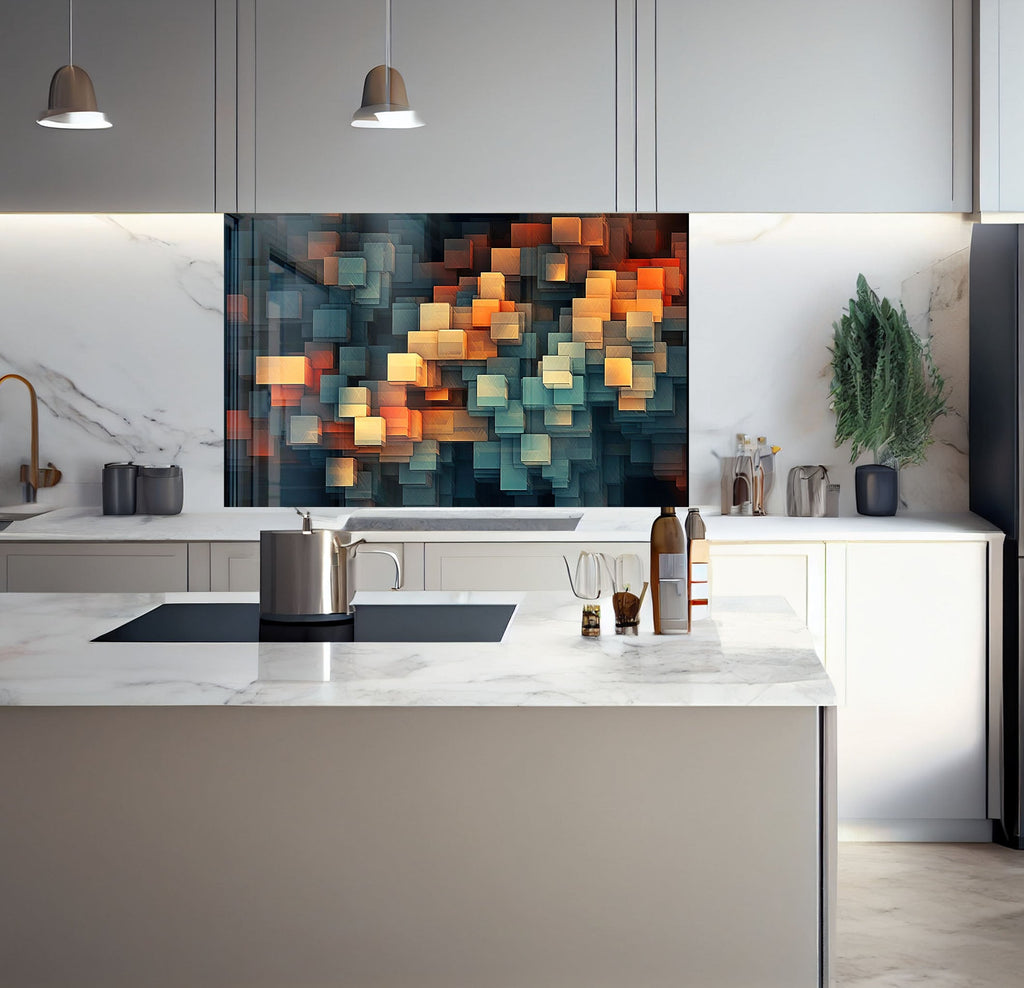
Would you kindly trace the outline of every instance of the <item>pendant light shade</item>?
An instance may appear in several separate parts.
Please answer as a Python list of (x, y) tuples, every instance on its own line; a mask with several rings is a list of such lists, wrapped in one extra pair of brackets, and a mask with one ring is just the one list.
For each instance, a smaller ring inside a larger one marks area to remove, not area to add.
[(69, 64), (58, 69), (54, 74), (50, 84), (48, 108), (39, 115), (37, 122), (44, 127), (71, 129), (103, 129), (113, 126), (105, 114), (98, 110), (93, 84), (87, 72), (80, 67)]
[(384, 65), (377, 65), (365, 76), (361, 107), (353, 114), (352, 126), (359, 127), (398, 128), (414, 128), (423, 126), (424, 122), (409, 105), (404, 81), (398, 69)]
[(361, 106), (353, 115), (351, 123), (353, 127), (400, 129), (423, 127), (424, 122), (410, 106), (404, 81), (399, 71), (391, 66), (391, 0), (385, 0), (385, 63), (372, 68), (365, 76)]
[(87, 72), (73, 62), (73, 0), (69, 0), (69, 62), (57, 70), (51, 79), (47, 109), (38, 116), (37, 123), (44, 127), (69, 129), (104, 129), (113, 126), (105, 113), (98, 110), (93, 84)]

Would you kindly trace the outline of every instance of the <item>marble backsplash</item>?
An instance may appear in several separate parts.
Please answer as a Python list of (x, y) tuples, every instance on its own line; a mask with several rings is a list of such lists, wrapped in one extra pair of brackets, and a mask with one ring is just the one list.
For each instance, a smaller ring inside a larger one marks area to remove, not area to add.
[[(39, 492), (41, 502), (64, 505), (99, 505), (102, 463), (130, 459), (146, 463), (179, 463), (184, 469), (186, 511), (209, 510), (223, 503), (223, 218), (219, 215), (0, 215), (0, 295), (5, 313), (0, 334), (0, 373), (14, 371), (28, 378), (39, 391), (40, 463), (52, 460), (65, 474), (59, 486)], [(0, 505), (18, 501), (17, 464), (28, 461), (28, 400), (24, 387), (9, 381), (0, 390)]]
[(960, 214), (780, 214), (756, 215), (690, 214), (690, 502), (720, 507), (718, 455), (732, 455), (737, 432), (764, 436), (783, 449), (777, 459), (777, 480), (768, 505), (770, 514), (785, 514), (785, 476), (793, 465), (825, 464), (832, 481), (840, 484), (840, 514), (855, 515), (854, 472), (849, 446), (834, 446), (834, 417), (828, 407), (832, 330), (854, 292), (857, 274), (862, 272), (878, 295), (903, 301), (912, 327), (923, 336), (932, 336), (935, 359), (948, 384), (951, 414), (938, 420), (926, 463), (901, 470), (901, 496), (907, 508), (917, 511), (967, 511), (968, 265), (971, 224)]
[[(841, 512), (853, 515), (853, 470), (848, 449), (833, 448), (833, 417), (827, 408), (831, 323), (839, 317), (861, 271), (878, 293), (903, 300), (914, 329), (933, 336), (935, 359), (950, 385), (951, 414), (939, 422), (927, 464), (903, 471), (902, 494), (912, 510), (965, 510), (967, 506), (966, 418), (968, 337), (967, 270), (970, 224), (959, 214), (871, 215), (690, 215), (690, 502), (718, 508), (718, 455), (731, 454), (737, 431), (764, 435), (784, 449), (779, 457), (780, 480), (769, 502), (770, 513), (784, 513), (784, 477), (791, 465), (824, 462), (841, 488)], [(185, 477), (185, 511), (211, 511), (223, 505), (223, 218), (219, 215), (40, 215), (0, 215), (0, 289), (5, 315), (0, 333), (0, 374), (14, 371), (31, 379), (40, 394), (40, 461), (52, 460), (65, 474), (60, 486), (40, 492), (40, 501), (62, 505), (99, 505), (101, 464), (121, 459), (182, 465)], [(0, 389), (0, 505), (18, 501), (17, 466), (28, 457), (28, 404), (24, 389), (10, 382)]]

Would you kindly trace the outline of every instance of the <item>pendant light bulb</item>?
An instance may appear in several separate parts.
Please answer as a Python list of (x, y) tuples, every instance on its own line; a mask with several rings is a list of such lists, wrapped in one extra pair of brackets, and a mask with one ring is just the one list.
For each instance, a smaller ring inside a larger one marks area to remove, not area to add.
[(400, 72), (391, 65), (391, 0), (386, 0), (385, 23), (385, 63), (372, 68), (365, 76), (361, 106), (353, 115), (351, 123), (352, 127), (391, 129), (405, 129), (421, 127), (425, 123), (409, 104), (405, 84)]
[(111, 127), (112, 123), (103, 112), (98, 110), (93, 84), (87, 72), (73, 63), (73, 0), (69, 0), (69, 57), (68, 64), (58, 69), (51, 79), (47, 109), (38, 116), (37, 123), (43, 127), (66, 129), (105, 129)]

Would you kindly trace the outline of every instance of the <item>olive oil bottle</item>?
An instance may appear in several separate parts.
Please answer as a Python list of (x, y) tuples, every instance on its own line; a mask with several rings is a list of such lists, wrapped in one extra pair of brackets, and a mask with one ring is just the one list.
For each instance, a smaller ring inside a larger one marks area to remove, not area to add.
[(651, 559), (650, 576), (655, 634), (685, 633), (687, 629), (687, 579), (685, 534), (674, 507), (662, 507), (660, 516), (654, 521), (651, 532)]

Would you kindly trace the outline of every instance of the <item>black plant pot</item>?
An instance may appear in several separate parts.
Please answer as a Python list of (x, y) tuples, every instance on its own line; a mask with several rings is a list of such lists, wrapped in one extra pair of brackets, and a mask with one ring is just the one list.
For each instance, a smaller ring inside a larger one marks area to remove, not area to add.
[(896, 514), (898, 505), (898, 471), (891, 467), (878, 464), (867, 464), (856, 467), (855, 474), (856, 505), (858, 513), (867, 516), (891, 516)]

